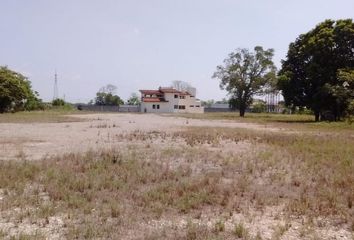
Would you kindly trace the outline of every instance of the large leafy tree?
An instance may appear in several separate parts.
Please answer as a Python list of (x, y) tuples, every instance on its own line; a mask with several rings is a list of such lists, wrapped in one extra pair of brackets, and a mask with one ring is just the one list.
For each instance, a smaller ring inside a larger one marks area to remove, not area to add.
[(42, 102), (38, 97), (38, 93), (33, 91), (31, 87), (31, 84), (28, 78), (17, 72), (11, 70), (6, 67), (0, 66), (0, 111), (1, 113), (9, 111), (28, 110), (34, 110), (42, 107)]
[(273, 49), (264, 50), (261, 46), (256, 46), (252, 52), (247, 49), (239, 49), (229, 54), (228, 58), (224, 59), (224, 65), (217, 66), (217, 70), (212, 77), (220, 80), (220, 88), (227, 90), (232, 100), (232, 107), (239, 109), (240, 116), (243, 117), (247, 108), (252, 102), (254, 95), (262, 92), (264, 88), (274, 81), (276, 69), (272, 60), (274, 53)]
[[(322, 120), (326, 113), (330, 112), (335, 120), (341, 119), (349, 105), (348, 94), (340, 94), (340, 90), (343, 85), (343, 74), (354, 69), (354, 24), (351, 19), (334, 21), (332, 20), (326, 20), (307, 33), (300, 35), (294, 42), (290, 44), (286, 59), (282, 64), (282, 68), (279, 73), (278, 87), (282, 92), (287, 106), (294, 107), (305, 107), (314, 111), (316, 121)], [(350, 84), (347, 80), (347, 84)]]

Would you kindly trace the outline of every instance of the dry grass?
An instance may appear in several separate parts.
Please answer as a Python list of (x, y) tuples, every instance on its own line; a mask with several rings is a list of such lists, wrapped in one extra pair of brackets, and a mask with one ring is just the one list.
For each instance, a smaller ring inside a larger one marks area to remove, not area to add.
[[(22, 161), (12, 162), (0, 161), (0, 210), (2, 219), (19, 224), (31, 223), (38, 227), (39, 233), (22, 233), (25, 239), (46, 233), (40, 231), (45, 227), (51, 227), (53, 219), (59, 218), (64, 222), (60, 229), (60, 238), (75, 239), (233, 239), (263, 239), (263, 235), (273, 239), (284, 239), (288, 234), (294, 234), (298, 238), (315, 238), (318, 234), (317, 230), (324, 228), (339, 228), (349, 232), (354, 232), (354, 158), (354, 138), (352, 130), (328, 131), (315, 134), (306, 131), (290, 134), (223, 128), (190, 127), (185, 130), (173, 133), (136, 131), (131, 133), (117, 135), (115, 139), (131, 143), (124, 149), (115, 149), (98, 152), (88, 152), (84, 154), (68, 154), (33, 162)], [(265, 214), (269, 208), (281, 208), (272, 218), (277, 224), (269, 226), (270, 235), (265, 232), (260, 232), (253, 226), (258, 224), (254, 214)], [(248, 152), (229, 152), (221, 151), (226, 143), (238, 144), (245, 141), (250, 143), (252, 147)], [(301, 224), (302, 228), (293, 233), (295, 224)], [(159, 223), (167, 222), (171, 225), (152, 225), (154, 221)], [(0, 234), (7, 236), (7, 232), (3, 230)], [(239, 215), (245, 216), (240, 220)]]
[[(223, 204), (223, 199), (227, 191), (217, 176), (193, 176), (191, 170), (187, 167), (172, 169), (164, 163), (157, 162), (152, 159), (146, 162), (148, 155), (133, 151), (123, 154), (112, 152), (105, 152), (98, 154), (90, 152), (85, 155), (68, 155), (60, 158), (48, 159), (36, 163), (20, 162), (1, 162), (0, 188), (4, 190), (4, 198), (1, 204), (1, 210), (5, 212), (10, 209), (20, 209), (16, 215), (13, 210), (8, 217), (20, 222), (27, 218), (35, 222), (40, 222), (52, 216), (64, 214), (68, 227), (66, 237), (70, 239), (78, 237), (83, 238), (107, 237), (118, 230), (117, 234), (124, 231), (126, 219), (131, 223), (160, 217), (169, 212), (184, 214), (188, 213), (195, 209), (200, 209), (206, 205), (213, 205), (217, 206)], [(43, 195), (48, 197), (48, 201), (43, 201)], [(88, 225), (94, 229), (92, 230), (86, 229)], [(98, 223), (104, 224), (97, 229)]]
[(0, 114), (0, 123), (54, 123), (71, 122), (75, 122), (84, 121), (81, 119), (69, 116), (71, 114), (86, 114), (86, 112), (79, 111), (73, 110), (47, 110), (43, 111), (20, 112), (14, 113), (8, 113)]
[[(305, 130), (318, 130), (322, 131), (345, 130), (354, 130), (354, 124), (350, 124), (346, 121), (334, 122), (314, 122), (314, 115), (302, 114), (284, 114), (262, 113), (246, 113), (245, 117), (240, 117), (238, 112), (231, 112), (227, 113), (215, 113), (193, 114), (178, 114), (177, 116), (188, 118), (196, 119), (213, 120), (227, 120), (241, 122), (262, 124), (277, 127)], [(170, 114), (165, 116), (171, 116)]]
[[(256, 145), (265, 145), (267, 150), (263, 151), (258, 151), (257, 154), (249, 159), (244, 158), (237, 163), (233, 162), (227, 169), (231, 169), (239, 164), (238, 168), (248, 173), (247, 178), (251, 178), (262, 177), (263, 181), (270, 181), (267, 183), (275, 188), (274, 195), (279, 195), (279, 197), (291, 200), (288, 209), (292, 213), (315, 215), (338, 215), (345, 218), (349, 218), (353, 213), (354, 183), (354, 136), (351, 131), (338, 133), (326, 133), (318, 135), (308, 134), (287, 134), (263, 132), (258, 132), (247, 130), (237, 130), (218, 128), (209, 129), (205, 128), (192, 128), (191, 130), (177, 134), (182, 137), (191, 145), (207, 143), (211, 144), (217, 141), (226, 140), (236, 141), (247, 140), (252, 142)], [(284, 192), (279, 191), (285, 187), (288, 191)]]

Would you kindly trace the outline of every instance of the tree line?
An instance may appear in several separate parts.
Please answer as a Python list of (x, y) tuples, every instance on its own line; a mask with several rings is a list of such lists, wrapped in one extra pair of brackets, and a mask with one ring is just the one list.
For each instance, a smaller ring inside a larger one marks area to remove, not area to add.
[(246, 49), (238, 49), (230, 54), (224, 61), (223, 65), (219, 65), (212, 77), (220, 80), (220, 88), (228, 91), (230, 98), (230, 103), (239, 109), (240, 116), (244, 116), (246, 110), (252, 102), (255, 95), (270, 92), (281, 91), (285, 101), (285, 105), (292, 109), (307, 109), (312, 111), (316, 121), (325, 120), (337, 120), (354, 115), (354, 24), (351, 18), (337, 21), (329, 20), (324, 21), (308, 32), (299, 36), (295, 41), (290, 44), (286, 59), (282, 61), (281, 69), (278, 73), (272, 60), (274, 53), (273, 49), (264, 50), (261, 46), (255, 47), (253, 52)]

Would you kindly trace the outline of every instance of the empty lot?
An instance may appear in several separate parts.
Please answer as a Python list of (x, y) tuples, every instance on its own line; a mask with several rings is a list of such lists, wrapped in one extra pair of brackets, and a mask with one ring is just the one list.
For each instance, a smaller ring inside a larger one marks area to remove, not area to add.
[(50, 156), (63, 153), (73, 153), (84, 152), (89, 150), (106, 149), (124, 145), (130, 142), (125, 139), (121, 138), (122, 135), (132, 133), (146, 133), (159, 131), (169, 133), (181, 131), (184, 127), (223, 127), (253, 129), (275, 131), (280, 130), (276, 128), (267, 128), (258, 124), (234, 122), (225, 120), (217, 121), (194, 119), (189, 119), (178, 117), (148, 114), (88, 114), (84, 115), (70, 115), (70, 121), (56, 122), (4, 123), (0, 124), (0, 160), (24, 158), (28, 160), (38, 160), (45, 156)]
[(42, 117), (29, 118), (25, 123), (14, 116), (0, 122), (0, 236), (4, 238), (47, 239), (215, 239), (353, 239), (354, 223), (354, 168), (353, 164), (354, 148), (353, 130), (345, 128), (309, 127), (304, 123), (246, 121), (218, 115), (183, 116), (143, 114), (91, 114), (50, 117), (47, 122), (45, 113)]

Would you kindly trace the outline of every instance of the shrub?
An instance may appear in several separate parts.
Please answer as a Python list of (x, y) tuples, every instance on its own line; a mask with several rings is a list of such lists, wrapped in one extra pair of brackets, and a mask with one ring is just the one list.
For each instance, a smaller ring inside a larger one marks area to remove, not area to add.
[(64, 106), (66, 104), (64, 100), (62, 99), (56, 98), (58, 99), (54, 99), (52, 102), (52, 106)]

